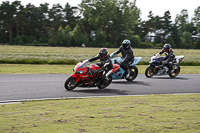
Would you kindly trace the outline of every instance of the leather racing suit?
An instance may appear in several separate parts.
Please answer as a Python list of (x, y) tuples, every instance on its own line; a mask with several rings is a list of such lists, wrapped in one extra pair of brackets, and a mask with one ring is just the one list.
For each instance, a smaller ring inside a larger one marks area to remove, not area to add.
[(132, 63), (133, 63), (134, 59), (134, 56), (133, 51), (131, 46), (130, 46), (126, 49), (121, 45), (118, 50), (113, 53), (113, 57), (114, 56), (120, 53), (121, 52), (123, 60), (120, 64), (120, 66), (124, 69), (127, 74), (129, 70), (129, 68), (128, 66)]
[(172, 63), (175, 63), (176, 62), (175, 55), (171, 47), (168, 51), (169, 52), (165, 52), (164, 49), (164, 47), (161, 51), (160, 53), (159, 51), (159, 54), (163, 54), (164, 52), (165, 56), (165, 60), (164, 65), (168, 66), (171, 71), (172, 69)]
[(98, 55), (88, 60), (90, 62), (92, 62), (96, 60), (100, 59), (100, 63), (97, 63), (97, 65), (101, 68), (94, 73), (96, 73), (103, 72), (102, 79), (103, 79), (109, 76), (112, 71), (113, 67), (113, 66), (109, 53), (106, 58), (107, 59), (101, 59), (99, 53)]

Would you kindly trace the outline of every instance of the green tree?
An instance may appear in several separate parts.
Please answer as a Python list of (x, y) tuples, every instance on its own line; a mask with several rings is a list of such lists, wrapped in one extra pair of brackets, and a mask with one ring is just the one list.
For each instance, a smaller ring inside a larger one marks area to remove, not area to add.
[(24, 29), (25, 31), (24, 27), (25, 28), (27, 22), (26, 15), (26, 11), (24, 7), (25, 6), (23, 6), (19, 3), (18, 3), (16, 16), (15, 19), (16, 25), (15, 23), (16, 31), (16, 36), (19, 36), (24, 34)]
[(26, 35), (31, 36), (36, 36), (38, 31), (39, 31), (38, 26), (41, 22), (40, 21), (39, 19), (38, 21), (39, 15), (38, 17), (39, 12), (38, 8), (33, 5), (30, 3), (27, 5), (26, 4), (26, 9), (27, 11), (26, 16), (27, 20)]
[(76, 25), (76, 26), (72, 32), (71, 34), (72, 34), (73, 41), (72, 42), (73, 46), (81, 46), (81, 44), (86, 43), (87, 45), (88, 41), (88, 40), (86, 36), (82, 31), (79, 25)]
[(71, 34), (70, 36), (71, 28), (69, 26), (68, 24), (63, 30), (62, 26), (60, 26), (58, 30), (54, 36), (53, 35), (54, 39), (52, 40), (51, 38), (50, 41), (53, 45), (62, 46), (71, 46)]
[(37, 26), (39, 30), (39, 37), (38, 37), (40, 41), (40, 42), (45, 43), (46, 43), (48, 39), (47, 39), (49, 36), (49, 31), (51, 27), (50, 26), (49, 14), (50, 10), (49, 12), (49, 6), (48, 8), (49, 4), (47, 3), (43, 3), (45, 4), (40, 4), (40, 6), (38, 8), (38, 26)]
[(168, 36), (166, 40), (163, 42), (166, 43), (170, 44), (173, 49), (174, 47), (175, 49), (176, 45), (174, 41), (172, 36), (170, 36), (172, 35)]
[(163, 18), (161, 19), (163, 20), (162, 23), (162, 29), (164, 30), (164, 34), (163, 34), (165, 38), (171, 31), (171, 22), (172, 24), (171, 18), (170, 11), (166, 11), (164, 14)]
[(141, 40), (140, 36), (136, 35), (133, 35), (131, 38), (130, 36), (131, 46), (136, 47), (140, 47), (141, 41)]
[[(87, 34), (91, 41), (92, 40), (96, 39), (101, 40), (105, 40), (105, 41), (110, 43), (111, 44), (116, 44), (113, 46), (117, 46), (120, 45), (122, 40), (126, 38), (129, 38), (134, 32), (135, 27), (137, 23), (139, 20), (139, 10), (135, 5), (135, 0), (134, 2), (130, 2), (127, 0), (83, 0), (80, 6), (81, 7), (81, 11), (83, 15), (83, 25), (87, 25), (84, 30), (88, 32)], [(98, 43), (97, 40), (96, 43)]]
[(174, 45), (172, 42), (171, 46), (172, 44), (172, 47), (180, 48), (181, 46), (180, 35), (178, 30), (178, 26), (177, 28), (176, 24), (173, 24), (171, 28), (171, 36), (174, 42)]
[(157, 16), (154, 18), (155, 28), (155, 37), (156, 35), (154, 42), (155, 43), (163, 43), (164, 35), (163, 22), (164, 22), (162, 18), (162, 17)]
[(181, 37), (181, 47), (184, 48), (195, 48), (192, 46), (192, 42), (191, 33), (190, 33), (186, 31), (184, 32), (183, 33)]
[(3, 25), (2, 23), (2, 27), (7, 34), (8, 32), (9, 43), (12, 43), (13, 33), (14, 26), (15, 24), (14, 17), (16, 17), (17, 12), (17, 8), (20, 4), (20, 2), (19, 1), (15, 1), (10, 4), (10, 2), (8, 1), (3, 2), (5, 1), (3, 1), (0, 7), (0, 19), (1, 17), (0, 21), (2, 21)]
[(71, 29), (69, 25), (68, 25), (64, 28), (63, 33), (62, 37), (63, 35), (63, 40), (64, 46), (72, 46), (71, 43), (71, 39), (72, 41), (71, 36)]
[(194, 17), (192, 19), (196, 26), (196, 29), (199, 34), (200, 32), (200, 6), (196, 9), (195, 9), (194, 13)]
[(50, 25), (51, 24), (50, 26), (54, 29), (54, 32), (58, 31), (59, 27), (62, 26), (63, 18), (63, 14), (62, 10), (63, 10), (62, 6), (59, 4), (54, 4), (52, 8), (50, 9), (49, 14)]
[(175, 19), (175, 22), (178, 27), (179, 33), (182, 34), (184, 34), (182, 33), (186, 31), (187, 24), (189, 24), (189, 19), (188, 21), (189, 16), (188, 15), (188, 11), (186, 10), (182, 10), (180, 15), (177, 15)]
[(155, 32), (155, 17), (153, 15), (152, 11), (150, 11), (148, 16), (149, 20), (146, 21), (145, 26), (145, 33), (148, 34), (150, 32)]
[(78, 22), (80, 18), (80, 16), (78, 14), (78, 7), (71, 7), (68, 2), (63, 9), (63, 25), (64, 27), (68, 25), (73, 29), (76, 25)]
[(195, 8), (194, 15), (194, 16), (192, 20), (195, 26), (195, 31), (196, 31), (194, 35), (195, 35), (198, 37), (194, 39), (196, 40), (194, 41), (198, 41), (196, 43), (196, 48), (200, 48), (200, 5), (196, 10)]

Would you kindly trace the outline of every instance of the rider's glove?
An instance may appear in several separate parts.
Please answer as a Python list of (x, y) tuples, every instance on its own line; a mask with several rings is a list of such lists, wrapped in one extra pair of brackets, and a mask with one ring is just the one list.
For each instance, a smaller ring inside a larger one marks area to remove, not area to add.
[(110, 58), (114, 58), (116, 55), (114, 52), (110, 54)]

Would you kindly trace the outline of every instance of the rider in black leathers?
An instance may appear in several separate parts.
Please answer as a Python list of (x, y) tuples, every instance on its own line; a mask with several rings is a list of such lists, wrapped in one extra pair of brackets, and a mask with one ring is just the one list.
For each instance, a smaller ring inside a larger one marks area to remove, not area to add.
[(163, 54), (164, 52), (165, 56), (165, 60), (166, 59), (163, 63), (163, 65), (164, 65), (168, 66), (169, 70), (170, 70), (174, 69), (171, 67), (173, 67), (172, 63), (176, 62), (175, 55), (172, 49), (170, 44), (166, 44), (162, 47), (164, 48), (160, 51), (162, 52), (159, 52), (159, 54)]
[(118, 50), (113, 53), (112, 56), (113, 57), (121, 52), (122, 56), (122, 58), (124, 58), (122, 62), (120, 63), (120, 67), (121, 67), (125, 70), (126, 74), (126, 78), (128, 78), (130, 75), (130, 71), (128, 66), (132, 63), (134, 62), (134, 56), (132, 48), (130, 45), (131, 44), (130, 40), (127, 40), (127, 39), (123, 41), (121, 46), (120, 46)]
[(111, 71), (112, 73), (113, 66), (110, 56), (108, 53), (108, 50), (105, 48), (101, 48), (98, 55), (88, 60), (90, 62), (92, 62), (96, 60), (100, 59), (100, 62), (102, 63), (97, 63), (98, 66), (99, 64), (100, 69), (96, 71), (95, 70), (93, 74), (101, 72), (103, 72), (102, 79), (101, 81), (110, 75)]

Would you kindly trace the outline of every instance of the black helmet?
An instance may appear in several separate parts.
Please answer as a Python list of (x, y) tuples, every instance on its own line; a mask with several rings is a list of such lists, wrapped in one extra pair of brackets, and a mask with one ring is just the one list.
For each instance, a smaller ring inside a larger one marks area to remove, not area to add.
[(123, 45), (124, 49), (128, 49), (129, 48), (131, 43), (130, 40), (126, 40), (128, 39), (124, 40), (122, 43), (122, 47)]
[(100, 58), (102, 60), (106, 60), (108, 55), (108, 50), (105, 48), (101, 48), (99, 52)]
[(170, 44), (166, 44), (162, 47), (164, 48), (164, 52), (168, 52), (170, 50), (171, 46)]

